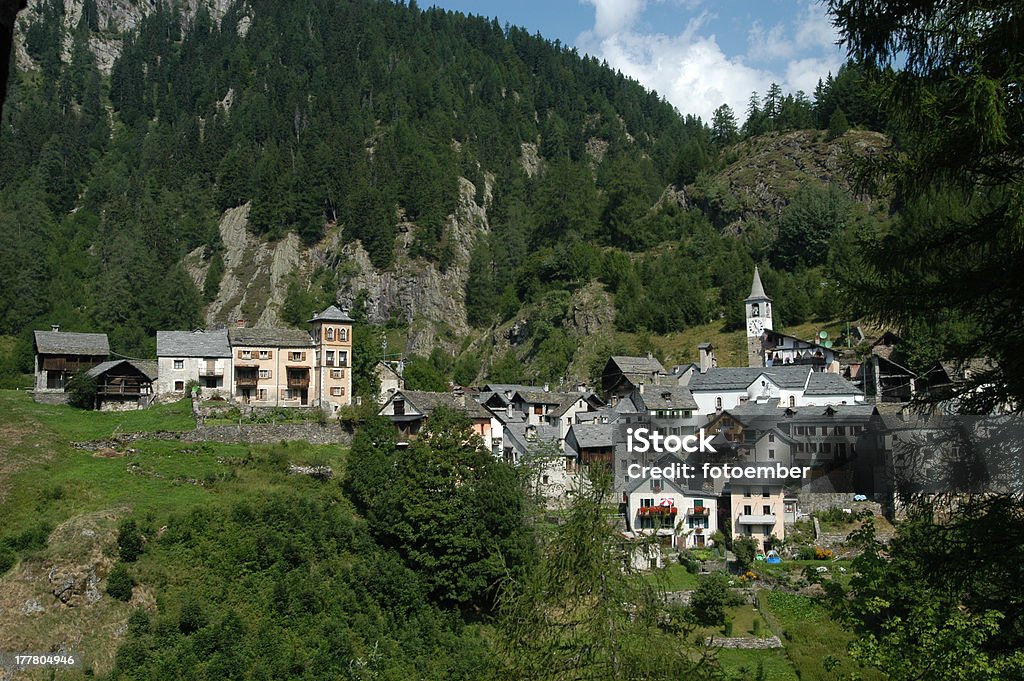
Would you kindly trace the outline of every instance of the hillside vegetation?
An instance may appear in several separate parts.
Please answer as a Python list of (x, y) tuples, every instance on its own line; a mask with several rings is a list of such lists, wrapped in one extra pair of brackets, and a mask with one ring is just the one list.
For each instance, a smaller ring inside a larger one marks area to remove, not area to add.
[[(660, 97), (591, 58), (494, 20), (374, 0), (142, 4), (125, 14), (93, 0), (40, 0), (19, 20), (19, 62), (0, 129), (0, 223), (8, 236), (0, 245), (0, 331), (29, 343), (28, 331), (59, 321), (66, 329), (106, 330), (116, 351), (133, 356), (152, 355), (154, 330), (233, 322), (301, 324), (317, 306), (340, 300), (369, 324), (401, 330), (402, 346), (421, 355), (441, 346), (450, 355), (466, 352), (463, 374), (482, 377), (498, 370), (509, 351), (530, 379), (581, 379), (573, 353), (584, 337), (619, 331), (669, 335), (722, 318), (735, 328), (754, 262), (770, 262), (764, 277), (783, 325), (839, 315), (829, 282), (851, 230), (873, 230), (883, 204), (849, 197), (846, 161), (885, 144), (880, 136), (823, 129), (844, 108), (850, 124), (877, 127), (885, 122), (854, 106), (872, 74), (851, 65), (825, 80), (811, 98), (773, 88), (755, 101), (744, 126), (725, 106), (708, 122), (680, 114)], [(612, 312), (589, 326), (560, 328), (563, 302), (596, 285), (611, 302)], [(524, 320), (529, 334), (510, 344), (492, 337), (495, 327)], [(789, 163), (773, 180), (771, 153)]]

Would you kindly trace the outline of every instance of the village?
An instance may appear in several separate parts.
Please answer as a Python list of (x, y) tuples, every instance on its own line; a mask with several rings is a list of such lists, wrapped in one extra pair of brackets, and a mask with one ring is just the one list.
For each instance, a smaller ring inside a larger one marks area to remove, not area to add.
[[(845, 363), (831, 341), (801, 339), (773, 330), (772, 302), (755, 267), (749, 296), (744, 301), (748, 367), (720, 367), (710, 342), (698, 346), (698, 362), (666, 368), (653, 356), (609, 356), (598, 386), (553, 391), (550, 386), (487, 383), (476, 387), (453, 386), (447, 393), (405, 390), (401, 362), (377, 362), (379, 414), (393, 422), (400, 447), (409, 445), (428, 426), (433, 412), (442, 407), (465, 414), (485, 449), (510, 464), (529, 467), (548, 511), (554, 518), (599, 468), (607, 475), (618, 506), (620, 532), (631, 539), (653, 538), (669, 551), (713, 548), (728, 536), (752, 539), (759, 559), (775, 558), (792, 528), (815, 513), (836, 509), (849, 514), (860, 508), (894, 519), (900, 512), (893, 463), (893, 450), (918, 438), (928, 425), (907, 404), (920, 391), (939, 391), (965, 375), (949, 366), (920, 377), (890, 360), (897, 336), (883, 333), (865, 361)], [(35, 401), (55, 403), (67, 401), (66, 386), (81, 371), (96, 381), (95, 406), (101, 410), (141, 409), (156, 402), (192, 397), (198, 403), (213, 400), (252, 414), (262, 409), (305, 408), (332, 418), (352, 402), (352, 317), (334, 305), (310, 317), (308, 330), (235, 327), (221, 330), (157, 331), (157, 362), (120, 358), (110, 352), (106, 334), (65, 332), (58, 327), (35, 333)], [(701, 443), (672, 451), (650, 444), (656, 440)], [(664, 563), (660, 553), (652, 564)]]

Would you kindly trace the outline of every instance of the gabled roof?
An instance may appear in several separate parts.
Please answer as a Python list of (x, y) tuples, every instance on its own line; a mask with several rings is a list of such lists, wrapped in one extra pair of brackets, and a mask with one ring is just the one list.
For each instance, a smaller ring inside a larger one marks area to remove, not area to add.
[(457, 396), (450, 393), (404, 390), (399, 390), (388, 401), (393, 401), (402, 397), (420, 413), (428, 418), (437, 407), (445, 407), (464, 413), (472, 419), (491, 419), (491, 412), (475, 401), (467, 398), (463, 395)]
[(830, 395), (842, 395), (859, 396), (864, 394), (851, 383), (838, 374), (827, 372), (813, 372), (810, 376), (808, 380), (804, 396)]
[(806, 386), (812, 367), (801, 365), (786, 365), (774, 367), (713, 367), (705, 373), (694, 373), (687, 387), (692, 393), (703, 392), (738, 391), (745, 390), (763, 374), (781, 388), (791, 390), (800, 389)]
[(481, 387), (481, 392), (486, 391), (505, 394), (504, 393), (514, 394), (519, 391), (531, 392), (532, 391), (543, 391), (543, 386), (537, 386), (518, 384), (510, 384), (488, 383)]
[[(510, 444), (523, 455), (527, 454), (531, 445), (539, 444), (557, 447), (559, 438), (558, 428), (545, 424), (534, 426), (523, 423), (512, 423), (505, 426), (504, 444)], [(531, 438), (528, 435), (529, 431), (535, 433), (535, 437)]]
[(86, 372), (88, 376), (95, 378), (100, 376), (115, 368), (126, 365), (134, 368), (145, 376), (151, 381), (156, 380), (158, 374), (156, 362), (135, 360), (120, 359), (103, 362), (90, 369)]
[(55, 331), (34, 331), (34, 338), (36, 351), (41, 354), (68, 354), (92, 356), (107, 356), (109, 352), (108, 336), (104, 333), (86, 333)]
[(156, 335), (157, 357), (230, 357), (231, 353), (228, 341), (228, 334), (227, 330), (211, 331), (157, 331)]
[(650, 374), (654, 373), (661, 374), (665, 373), (665, 369), (657, 359), (652, 357), (620, 356), (611, 356), (610, 361), (614, 363), (620, 372), (624, 374)]
[(759, 442), (770, 434), (774, 435), (776, 439), (783, 441), (789, 444), (794, 444), (796, 441), (783, 431), (775, 427), (771, 427), (763, 432), (762, 431), (756, 441)]
[(253, 328), (242, 328), (228, 330), (230, 347), (242, 346), (253, 347), (291, 347), (302, 348), (313, 347), (314, 343), (308, 332), (295, 329)]
[(567, 394), (561, 393), (546, 391), (542, 390), (524, 390), (516, 391), (514, 398), (518, 398), (523, 402), (529, 404), (552, 404), (556, 405), (561, 403)]
[(319, 313), (315, 314), (307, 323), (324, 322), (332, 322), (353, 323), (354, 320), (344, 311), (333, 305)]
[(759, 272), (759, 268), (755, 264), (751, 293), (745, 300), (747, 301), (758, 300), (772, 300), (766, 295)]
[(610, 423), (578, 423), (572, 425), (570, 429), (575, 439), (578, 446), (585, 449), (600, 448), (605, 448), (614, 446), (614, 432), (615, 426)]
[(638, 394), (638, 398), (646, 411), (661, 410), (697, 410), (698, 406), (688, 388), (680, 386), (647, 386), (643, 392)]

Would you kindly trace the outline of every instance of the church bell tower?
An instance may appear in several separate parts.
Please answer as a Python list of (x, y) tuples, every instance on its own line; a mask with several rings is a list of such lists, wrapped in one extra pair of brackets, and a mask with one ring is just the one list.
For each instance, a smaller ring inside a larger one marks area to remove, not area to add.
[(771, 299), (766, 294), (760, 276), (758, 267), (755, 265), (751, 293), (745, 300), (745, 311), (747, 338), (748, 360), (748, 367), (761, 367), (765, 365), (762, 347), (762, 336), (765, 330), (773, 330), (771, 304)]

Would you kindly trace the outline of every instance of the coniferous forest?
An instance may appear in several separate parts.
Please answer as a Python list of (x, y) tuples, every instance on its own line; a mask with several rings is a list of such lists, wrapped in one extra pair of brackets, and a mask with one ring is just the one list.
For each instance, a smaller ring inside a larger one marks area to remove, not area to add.
[[(76, 4), (47, 0), (19, 18), (24, 50), (34, 69), (13, 69), (0, 137), (0, 220), (8, 237), (1, 245), (0, 333), (19, 336), (21, 351), (7, 371), (27, 370), (28, 332), (58, 320), (67, 328), (106, 330), (116, 352), (151, 357), (155, 329), (202, 327), (203, 306), (216, 296), (224, 265), (217, 223), (224, 210), (249, 203), (249, 232), (271, 242), (293, 232), (309, 247), (337, 224), (344, 242), (360, 241), (375, 269), (393, 268), (399, 223), (416, 225), (407, 253), (445, 272), (461, 247), (470, 249), (464, 299), (468, 324), (481, 329), (506, 320), (552, 291), (574, 291), (595, 280), (614, 297), (617, 329), (669, 333), (725, 316), (735, 325), (753, 262), (771, 263), (766, 274), (785, 324), (836, 317), (840, 311), (828, 271), (842, 255), (843, 235), (876, 228), (882, 216), (852, 199), (852, 189), (809, 188), (759, 216), (738, 210), (714, 172), (729, 162), (731, 145), (778, 131), (817, 127), (822, 137), (840, 135), (848, 126), (884, 130), (886, 118), (862, 101), (878, 72), (849, 64), (810, 93), (754, 92), (747, 113), (720, 107), (710, 122), (680, 113), (660, 96), (574, 50), (496, 21), (402, 3), (314, 1), (234, 3), (217, 21), (203, 2), (196, 11), (160, 2), (133, 29), (119, 28), (89, 0)], [(470, 181), (491, 228), (470, 243), (459, 243), (449, 220), (458, 202), (460, 177)], [(574, 341), (557, 334), (549, 340), (544, 380), (564, 377)], [(120, 39), (122, 49), (106, 75), (100, 70), (89, 39)], [(184, 254), (201, 247), (209, 276), (197, 287), (181, 264)], [(290, 294), (284, 320), (302, 323), (311, 295), (302, 284)], [(687, 202), (660, 201), (667, 187), (689, 187)], [(335, 270), (323, 277), (327, 297), (338, 287)], [(741, 217), (742, 233), (722, 228)], [(539, 347), (547, 338), (541, 327), (533, 339)]]

